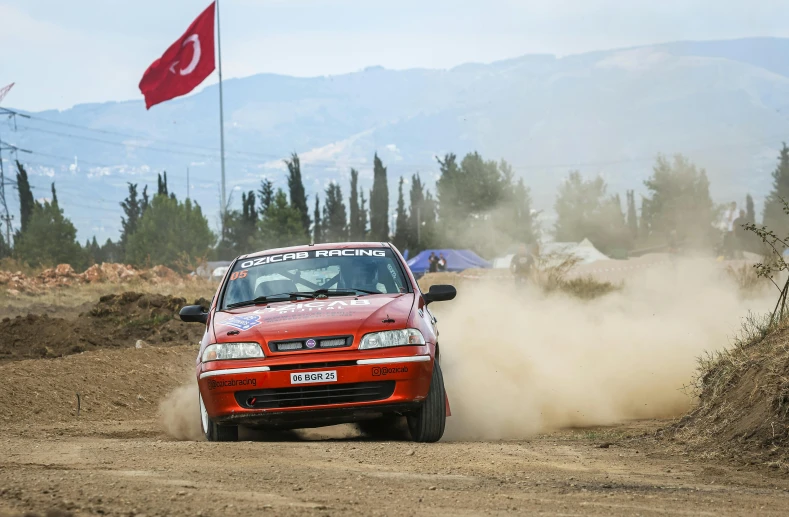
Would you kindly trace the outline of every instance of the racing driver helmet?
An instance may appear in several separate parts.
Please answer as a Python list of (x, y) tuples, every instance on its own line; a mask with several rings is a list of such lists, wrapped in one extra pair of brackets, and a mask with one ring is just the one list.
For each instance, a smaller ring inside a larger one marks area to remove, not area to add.
[(378, 266), (374, 261), (367, 259), (358, 259), (349, 261), (342, 268), (341, 272), (344, 288), (354, 288), (377, 292), (378, 276)]

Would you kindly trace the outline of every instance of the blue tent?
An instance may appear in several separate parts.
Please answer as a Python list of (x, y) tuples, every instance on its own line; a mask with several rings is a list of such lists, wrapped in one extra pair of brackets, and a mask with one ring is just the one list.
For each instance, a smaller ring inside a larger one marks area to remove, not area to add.
[(429, 263), (428, 259), (431, 253), (435, 253), (436, 257), (443, 253), (447, 263), (446, 271), (456, 272), (471, 268), (491, 268), (492, 264), (483, 259), (470, 250), (441, 249), (425, 250), (406, 262), (413, 273), (418, 274), (426, 273), (429, 269)]

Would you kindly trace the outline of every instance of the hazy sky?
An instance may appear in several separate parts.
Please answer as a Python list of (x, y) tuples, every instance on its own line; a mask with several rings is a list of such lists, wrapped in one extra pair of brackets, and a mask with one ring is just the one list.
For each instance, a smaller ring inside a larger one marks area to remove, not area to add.
[[(789, 25), (785, 19), (789, 0), (395, 0), (221, 0), (224, 72), (228, 78), (267, 72), (304, 76), (346, 73), (375, 64), (397, 69), (413, 67), (449, 67), (468, 61), (488, 62), (530, 53), (568, 54), (594, 50), (685, 39), (703, 40), (758, 36), (789, 36)], [(12, 81), (17, 83), (3, 105), (32, 110), (69, 107), (78, 103), (141, 98), (137, 86), (143, 70), (183, 32), (195, 16), (211, 2), (203, 0), (0, 0), (0, 87)]]

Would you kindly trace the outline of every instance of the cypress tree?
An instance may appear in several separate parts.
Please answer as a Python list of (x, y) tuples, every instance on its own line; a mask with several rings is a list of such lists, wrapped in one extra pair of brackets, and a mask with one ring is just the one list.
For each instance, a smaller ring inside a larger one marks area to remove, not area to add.
[(290, 205), (300, 213), (302, 225), (306, 234), (309, 234), (311, 220), (308, 213), (307, 199), (300, 169), (300, 161), (297, 154), (293, 153), (290, 160), (284, 160), (289, 172), (288, 177), (288, 184), (290, 199)]
[(359, 241), (363, 239), (363, 235), (361, 215), (359, 201), (358, 178), (358, 171), (352, 168), (351, 170), (350, 191), (350, 201), (349, 205), (350, 209), (349, 216), (349, 225), (350, 241)]
[(409, 229), (408, 236), (409, 240), (408, 245), (408, 249), (415, 253), (423, 249), (421, 232), (422, 228), (425, 195), (424, 188), (419, 175), (416, 174), (412, 176), (410, 192), (409, 194), (410, 200), (410, 206), (408, 222)]
[(396, 212), (396, 222), (395, 231), (393, 239), (394, 245), (401, 250), (405, 250), (408, 246), (410, 240), (409, 236), (408, 219), (408, 215), (405, 208), (405, 202), (403, 192), (404, 179), (401, 175), (398, 186), (398, 196)]
[(362, 242), (368, 240), (368, 212), (366, 204), (367, 200), (366, 201), (363, 191), (360, 194), (360, 233)]
[(260, 201), (260, 211), (261, 217), (271, 204), (273, 200), (274, 194), (273, 182), (269, 179), (261, 180), (261, 187), (259, 191)]
[(318, 196), (316, 194), (315, 199), (314, 218), (313, 227), (313, 243), (316, 244), (322, 243), (324, 239), (319, 202)]
[(165, 172), (164, 170), (163, 175), (157, 174), (157, 195), (162, 195), (169, 196), (168, 190), (166, 170)]
[(373, 186), (370, 195), (370, 236), (372, 240), (381, 241), (388, 241), (390, 231), (388, 218), (389, 200), (387, 177), (387, 169), (383, 165), (376, 152), (374, 159), (374, 173)]
[(769, 230), (773, 230), (779, 237), (784, 237), (789, 230), (789, 217), (783, 212), (784, 200), (789, 202), (789, 148), (784, 142), (779, 155), (779, 162), (776, 168), (772, 174), (773, 180), (773, 185), (772, 190), (765, 200), (763, 216), (763, 223)]
[(751, 195), (747, 193), (746, 198), (746, 218), (749, 223), (755, 223), (755, 212), (753, 199)]
[[(136, 231), (140, 217), (142, 216), (142, 206), (138, 198), (137, 189), (137, 184), (128, 182), (128, 195), (120, 204), (125, 215), (121, 221), (122, 227), (120, 241), (120, 246), (124, 249), (130, 235)], [(147, 192), (146, 194), (146, 207), (147, 205)]]
[(341, 188), (337, 183), (330, 183), (325, 192), (325, 200), (323, 210), (323, 224), (324, 238), (329, 242), (340, 242), (347, 241), (347, 220), (346, 209), (342, 195)]
[(17, 184), (17, 188), (19, 193), (20, 211), (20, 232), (24, 233), (27, 228), (34, 209), (35, 203), (31, 188), (29, 182), (28, 175), (23, 165), (17, 160), (17, 172), (16, 176)]
[(633, 240), (637, 239), (638, 235), (638, 227), (637, 214), (633, 190), (629, 190), (626, 192), (627, 198), (627, 224), (631, 238)]
[(148, 187), (149, 186), (145, 185), (142, 194), (142, 200), (140, 204), (140, 212), (141, 214), (145, 212), (148, 208), (150, 204), (150, 201), (149, 196), (147, 192)]

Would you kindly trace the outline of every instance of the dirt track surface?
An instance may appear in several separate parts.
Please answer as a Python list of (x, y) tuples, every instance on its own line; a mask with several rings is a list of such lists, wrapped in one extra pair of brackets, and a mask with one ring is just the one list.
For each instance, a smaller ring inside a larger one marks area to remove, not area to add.
[[(79, 515), (408, 515), (502, 515), (514, 513), (563, 515), (786, 515), (789, 510), (789, 482), (757, 474), (618, 445), (603, 448), (590, 432), (563, 432), (527, 441), (492, 443), (442, 443), (430, 445), (368, 442), (353, 438), (310, 441), (215, 443), (170, 441), (150, 433), (155, 422), (147, 420), (57, 426), (13, 427), (0, 442), (7, 454), (0, 464), (0, 509), (43, 512), (60, 507)], [(620, 427), (617, 432), (650, 429), (655, 423), (642, 423), (635, 427)]]
[[(176, 347), (95, 351), (59, 358), (0, 363), (5, 393), (0, 403), (0, 418), (4, 431), (0, 439), (0, 515), (35, 512), (41, 515), (59, 508), (75, 515), (480, 515), (536, 514), (553, 515), (780, 515), (789, 514), (789, 480), (767, 471), (744, 468), (691, 456), (648, 437), (667, 422), (646, 421), (606, 428), (561, 431), (521, 441), (423, 443), (366, 441), (348, 427), (276, 436), (244, 435), (241, 443), (178, 442), (163, 433), (157, 419), (158, 400), (184, 381), (194, 360), (195, 347)], [(75, 392), (82, 392), (82, 410), (77, 417)]]

